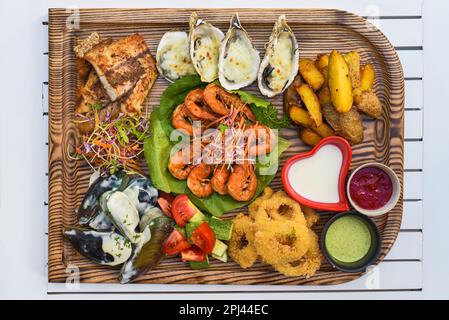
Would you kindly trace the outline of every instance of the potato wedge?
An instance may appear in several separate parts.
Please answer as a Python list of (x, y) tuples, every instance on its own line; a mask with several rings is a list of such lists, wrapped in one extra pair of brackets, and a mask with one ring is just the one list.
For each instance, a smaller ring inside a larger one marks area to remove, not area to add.
[(290, 86), (284, 91), (283, 96), (283, 102), (284, 112), (286, 113), (290, 113), (290, 110), (292, 106), (297, 105), (301, 105), (301, 102), (298, 95), (296, 89), (292, 86)]
[(372, 118), (380, 118), (382, 111), (382, 107), (380, 101), (377, 96), (373, 91), (363, 91), (360, 95), (354, 96), (354, 102), (357, 110), (363, 113)]
[(311, 117), (317, 126), (320, 126), (322, 122), (322, 116), (320, 104), (318, 98), (312, 89), (306, 84), (301, 84), (297, 89), (298, 93), (300, 96), (302, 101), (306, 107)]
[(350, 77), (348, 64), (346, 62), (341, 53), (336, 50), (333, 50), (330, 55), (329, 60), (329, 88), (331, 93), (331, 97), (332, 103), (338, 112), (342, 113), (347, 112), (351, 109), (353, 103), (352, 86)]
[(320, 126), (316, 127), (318, 126), (313, 125), (310, 129), (319, 135), (324, 138), (335, 135), (335, 131), (327, 124), (324, 121)]
[(307, 111), (297, 106), (292, 106), (289, 113), (290, 117), (294, 123), (300, 125), (304, 127), (309, 128), (315, 125), (315, 123), (312, 119)]
[(349, 73), (351, 80), (352, 88), (356, 88), (360, 86), (360, 61), (361, 59), (359, 54), (355, 51), (351, 51), (344, 55), (344, 57), (346, 62), (347, 62), (349, 69)]
[(328, 105), (323, 105), (322, 110), (324, 117), (331, 127), (335, 130), (336, 134), (342, 137), (348, 141), (352, 145), (360, 143), (363, 139), (363, 127), (361, 118), (358, 112), (355, 108), (351, 108), (347, 113), (341, 113), (337, 112), (335, 108), (330, 104), (326, 104)]
[(323, 86), (319, 93), (319, 101), (321, 106), (331, 103), (331, 99), (330, 90), (328, 86)]
[(324, 82), (324, 77), (315, 65), (313, 61), (309, 59), (308, 59), (303, 58), (299, 60), (299, 71), (304, 81), (310, 85), (314, 91), (316, 91), (320, 89)]
[(329, 54), (322, 54), (318, 55), (316, 60), (315, 63), (316, 67), (321, 70), (326, 67), (328, 66), (329, 60)]
[(329, 71), (327, 66), (321, 69), (321, 73), (322, 73), (324, 78), (324, 82), (322, 88), (325, 86), (328, 86), (329, 74), (328, 70)]
[(360, 115), (357, 110), (353, 106), (348, 112), (344, 113), (340, 113), (340, 124), (341, 128), (339, 134), (344, 138), (349, 141), (351, 145), (357, 144), (363, 141), (363, 128), (362, 121)]
[(360, 78), (360, 89), (363, 91), (371, 91), (375, 80), (375, 73), (374, 68), (372, 64), (367, 64), (361, 67)]
[(300, 139), (306, 144), (310, 146), (314, 146), (323, 138), (311, 130), (306, 128), (305, 128), (300, 131)]
[(323, 122), (320, 126), (316, 126), (314, 122), (307, 111), (297, 106), (292, 106), (289, 113), (290, 117), (294, 123), (299, 125), (305, 128), (309, 128), (310, 129), (322, 137), (326, 137), (330, 136), (335, 135), (334, 130), (327, 124)]

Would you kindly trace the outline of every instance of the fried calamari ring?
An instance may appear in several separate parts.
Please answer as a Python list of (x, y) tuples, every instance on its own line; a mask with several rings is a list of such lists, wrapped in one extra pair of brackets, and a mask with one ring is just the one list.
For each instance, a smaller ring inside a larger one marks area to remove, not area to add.
[(322, 256), (319, 245), (319, 241), (317, 235), (313, 231), (309, 229), (309, 232), (311, 240), (311, 245), (309, 249), (305, 255), (300, 259), (292, 262), (284, 263), (280, 263), (273, 266), (279, 272), (287, 276), (304, 276), (307, 278), (313, 276), (320, 267), (321, 266)]
[(274, 192), (270, 187), (266, 187), (263, 191), (262, 195), (261, 195), (251, 203), (248, 207), (248, 212), (250, 216), (254, 218), (255, 214), (256, 213), (259, 206), (260, 205), (266, 200), (270, 199)]
[(228, 250), (229, 256), (243, 268), (247, 268), (252, 266), (257, 259), (257, 253), (256, 249), (254, 245), (254, 238), (255, 240), (253, 221), (249, 216), (243, 214), (239, 214), (233, 221), (234, 223), (231, 238), (228, 244), (229, 246)]
[(274, 194), (267, 200), (266, 200), (259, 205), (257, 210), (253, 217), (257, 225), (263, 225), (272, 221), (285, 222), (290, 225), (292, 224), (307, 225), (306, 220), (299, 204), (294, 200), (289, 197), (283, 192), (279, 191)]
[(258, 254), (264, 262), (274, 265), (282, 263), (286, 263), (298, 260), (303, 257), (305, 253), (309, 250), (311, 241), (309, 230), (305, 225), (298, 224), (286, 223), (283, 221), (271, 221), (273, 222), (266, 223), (263, 228), (258, 229), (255, 234), (255, 246)]
[(301, 205), (301, 208), (305, 218), (307, 222), (307, 226), (310, 228), (311, 227), (318, 221), (319, 217), (315, 209)]

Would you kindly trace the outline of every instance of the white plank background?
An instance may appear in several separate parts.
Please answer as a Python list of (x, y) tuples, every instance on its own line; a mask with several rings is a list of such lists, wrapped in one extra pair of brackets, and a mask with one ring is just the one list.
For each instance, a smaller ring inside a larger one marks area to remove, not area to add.
[[(396, 243), (384, 262), (379, 265), (371, 274), (349, 283), (342, 285), (321, 287), (311, 286), (304, 287), (240, 286), (203, 286), (181, 285), (174, 286), (154, 285), (83, 285), (77, 290), (69, 290), (62, 284), (50, 284), (40, 288), (45, 277), (46, 245), (47, 239), (45, 235), (39, 242), (41, 250), (33, 253), (34, 261), (42, 261), (40, 265), (34, 265), (28, 271), (34, 276), (27, 285), (44, 290), (38, 296), (45, 293), (69, 293), (69, 297), (98, 292), (128, 292), (127, 297), (140, 297), (138, 293), (147, 293), (144, 297), (161, 298), (186, 297), (194, 293), (194, 297), (215, 298), (230, 298), (226, 293), (233, 292), (232, 298), (260, 298), (263, 292), (263, 299), (279, 298), (275, 291), (282, 291), (282, 298), (343, 297), (337, 293), (345, 292), (344, 297), (362, 298), (395, 297), (401, 296), (420, 297), (425, 289), (423, 285), (426, 250), (424, 239), (424, 190), (424, 175), (427, 171), (424, 138), (424, 82), (425, 32), (423, 27), (426, 16), (423, 12), (423, 0), (412, 0), (407, 2), (386, 0), (358, 1), (342, 0), (337, 3), (325, 1), (314, 1), (312, 5), (305, 1), (287, 1), (273, 4), (278, 7), (312, 7), (329, 8), (336, 7), (365, 16), (381, 16), (373, 21), (386, 35), (397, 50), (404, 68), (406, 92), (405, 105), (405, 153), (404, 212), (402, 226)], [(47, 150), (46, 139), (48, 135), (46, 114), (48, 110), (47, 87), (47, 56), (41, 53), (48, 52), (45, 26), (40, 23), (46, 20), (46, 11), (48, 7), (61, 7), (61, 2), (45, 0), (43, 4), (32, 6), (34, 14), (28, 13), (27, 18), (32, 20), (34, 33), (33, 46), (38, 66), (36, 74), (40, 77), (38, 92), (39, 99), (34, 98), (33, 115), (42, 119), (40, 127), (39, 147), (32, 149), (37, 158), (33, 181), (40, 181), (38, 202), (42, 208), (35, 221), (46, 221), (47, 181), (46, 173)], [(111, 0), (106, 3), (108, 7), (140, 7), (144, 6), (167, 7), (203, 7), (207, 6), (252, 7), (260, 7), (262, 3), (254, 1), (232, 1), (215, 5), (199, 1), (191, 1), (187, 4), (176, 0), (169, 3), (129, 1), (125, 3), (117, 0)], [(2, 213), (13, 207), (7, 198), (12, 197), (14, 189), (5, 187), (4, 181), (9, 177), (8, 172), (0, 169), (1, 188), (0, 207)], [(101, 1), (71, 1), (81, 7), (102, 7), (107, 6)], [(46, 223), (39, 222), (40, 234), (44, 236), (47, 231)], [(3, 246), (0, 239), (0, 250), (6, 250), (12, 258), (14, 253)], [(17, 210), (24, 212), (30, 209), (22, 203)], [(0, 297), (2, 293), (2, 286), (9, 284), (0, 278)], [(10, 285), (7, 287), (18, 296), (22, 295)], [(22, 244), (24, 250), (30, 250), (31, 243)], [(270, 7), (269, 2), (264, 2), (262, 7)], [(378, 290), (383, 292), (381, 296), (375, 294)], [(432, 197), (431, 193), (426, 195), (426, 199)], [(353, 294), (359, 290), (363, 295)], [(372, 273), (376, 282), (372, 283)], [(2, 139), (2, 145), (8, 142)], [(28, 180), (22, 179), (22, 184)], [(435, 283), (432, 277), (430, 283)], [(29, 257), (22, 260), (28, 261)], [(60, 296), (50, 295), (55, 298)]]

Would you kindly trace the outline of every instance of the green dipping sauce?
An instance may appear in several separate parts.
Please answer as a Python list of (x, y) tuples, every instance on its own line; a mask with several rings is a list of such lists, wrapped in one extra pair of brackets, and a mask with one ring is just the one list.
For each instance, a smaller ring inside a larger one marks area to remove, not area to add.
[(368, 252), (371, 246), (371, 236), (369, 228), (363, 220), (355, 216), (344, 216), (334, 221), (328, 228), (325, 238), (325, 245), (329, 255), (340, 262), (349, 263), (355, 262), (363, 258)]

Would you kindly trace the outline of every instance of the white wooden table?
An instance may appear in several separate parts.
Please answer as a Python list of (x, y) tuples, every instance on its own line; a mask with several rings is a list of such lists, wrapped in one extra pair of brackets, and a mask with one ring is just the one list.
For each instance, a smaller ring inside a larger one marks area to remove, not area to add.
[[(48, 0), (40, 3), (36, 1), (2, 1), (0, 5), (2, 70), (1, 85), (3, 104), (1, 109), (0, 180), (1, 185), (0, 204), (0, 298), (87, 298), (95, 293), (95, 298), (153, 298), (157, 299), (184, 298), (227, 299), (231, 298), (276, 299), (353, 298), (414, 298), (449, 297), (447, 269), (449, 265), (448, 234), (445, 230), (449, 222), (444, 199), (449, 195), (448, 178), (449, 149), (443, 139), (449, 136), (449, 128), (443, 121), (449, 117), (449, 112), (442, 99), (449, 88), (442, 63), (446, 59), (443, 50), (448, 49), (445, 38), (438, 30), (449, 30), (448, 18), (444, 16), (449, 10), (449, 5), (443, 1), (417, 0), (402, 1), (378, 0), (329, 1), (266, 1), (262, 7), (302, 7), (339, 8), (367, 17), (384, 32), (398, 51), (405, 73), (405, 161), (404, 212), (402, 225), (397, 241), (385, 260), (367, 276), (343, 285), (321, 287), (315, 286), (299, 287), (245, 286), (143, 285), (82, 285), (78, 288), (69, 288), (64, 284), (48, 284), (46, 276), (47, 240), (47, 141), (48, 137), (47, 100), (47, 8), (52, 7), (187, 7), (200, 7), (213, 6), (211, 2), (203, 1), (118, 1), (75, 1), (65, 2)], [(229, 7), (261, 7), (261, 1), (228, 1), (218, 5)]]

